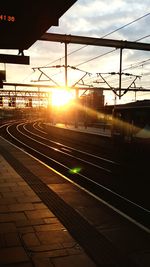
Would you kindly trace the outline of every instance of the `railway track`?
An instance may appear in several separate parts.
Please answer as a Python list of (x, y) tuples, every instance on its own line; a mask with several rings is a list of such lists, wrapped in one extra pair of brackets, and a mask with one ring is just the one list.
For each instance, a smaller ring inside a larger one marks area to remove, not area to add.
[[(145, 199), (140, 202), (138, 197), (142, 186), (139, 186), (133, 193), (134, 182), (130, 182), (129, 179), (124, 180), (128, 172), (127, 171), (125, 163), (113, 159), (112, 150), (106, 147), (108, 156), (103, 156), (101, 151), (95, 152), (93, 147), (87, 146), (86, 149), (82, 148), (82, 144), (76, 146), (75, 144), (67, 144), (66, 140), (60, 142), (56, 136), (52, 139), (50, 131), (45, 128), (43, 124), (37, 121), (38, 122), (17, 122), (11, 123), (1, 126), (1, 135), (41, 160), (48, 165), (54, 168), (75, 183), (91, 194), (98, 200), (103, 201), (133, 222), (146, 231), (149, 231), (150, 213), (149, 209), (147, 206), (147, 197), (145, 193)], [(128, 177), (132, 177), (131, 173)]]

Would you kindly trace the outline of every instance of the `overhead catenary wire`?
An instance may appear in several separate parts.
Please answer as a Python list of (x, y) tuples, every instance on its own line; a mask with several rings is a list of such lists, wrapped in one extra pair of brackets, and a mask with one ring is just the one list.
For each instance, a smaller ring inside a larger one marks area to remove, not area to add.
[[(106, 55), (116, 51), (117, 49), (118, 48), (114, 49), (113, 49), (105, 53), (99, 55), (95, 57), (93, 57), (90, 59), (88, 59), (88, 60), (81, 63), (75, 66), (80, 66), (84, 64), (86, 64), (86, 63), (91, 61), (102, 57)], [(144, 36), (139, 39), (135, 40), (135, 42), (140, 41), (146, 38), (150, 37), (150, 35), (145, 35), (147, 36)], [(132, 67), (128, 68), (122, 70), (124, 71), (128, 69), (131, 69)], [(110, 76), (112, 77), (112, 75), (110, 75), (107, 77), (105, 78), (108, 78)], [(143, 63), (141, 63), (141, 66), (143, 66)], [(150, 59), (145, 60), (148, 61), (150, 60)], [(134, 68), (140, 67), (138, 66)]]
[[(76, 66), (80, 66), (89, 62), (98, 58), (102, 57), (111, 53), (119, 49), (117, 48), (113, 49), (111, 49), (111, 50), (105, 53), (104, 53), (92, 58), (81, 63), (76, 65)], [(140, 41), (146, 38), (150, 37), (150, 35), (145, 35), (147, 36), (142, 37), (139, 39), (135, 40), (135, 42), (138, 42), (140, 39)]]
[[(150, 13), (148, 13), (144, 15), (124, 25), (108, 33), (101, 38), (103, 38), (126, 27), (146, 17), (150, 15)], [(93, 57), (87, 60), (76, 65), (74, 66), (77, 67), (78, 67), (92, 61), (105, 56), (109, 55), (109, 54), (114, 52), (118, 49), (116, 48), (114, 49), (109, 50), (111, 51), (106, 52), (95, 57)], [(87, 45), (83, 46), (83, 47), (73, 51), (70, 53), (66, 55), (68, 56), (88, 46), (89, 45)], [(150, 35), (146, 35), (146, 36), (140, 38), (134, 41), (137, 42), (149, 37)], [(57, 73), (55, 74), (53, 74), (53, 76), (57, 75)], [(57, 61), (56, 59), (54, 62), (53, 60), (53, 63)], [(45, 66), (45, 67), (49, 65), (50, 63)], [(65, 57), (60, 58), (62, 59)], [(52, 62), (51, 63), (52, 65)]]
[[(129, 26), (130, 25), (131, 25), (136, 22), (137, 22), (142, 19), (150, 15), (150, 13), (148, 13), (144, 15), (134, 20), (133, 20), (126, 24), (106, 34), (101, 37), (101, 38), (105, 38), (105, 37), (110, 35), (124, 28)], [(76, 67), (78, 67), (89, 62), (105, 56), (116, 51), (116, 47), (115, 49), (111, 49), (111, 50), (105, 53), (99, 55), (95, 57), (92, 57), (92, 58), (80, 63), (75, 66)], [(67, 54), (67, 56), (69, 56), (81, 50), (82, 49), (83, 49), (89, 45), (85, 45), (80, 48), (73, 51)], [(59, 61), (65, 57), (61, 57), (63, 58), (60, 58), (51, 62), (51, 63), (46, 64), (45, 67), (58, 61), (59, 59)], [(145, 36), (135, 41), (141, 41), (141, 40), (146, 38), (150, 36), (150, 35), (146, 35), (148, 36)], [(56, 73), (51, 76), (54, 76), (58, 74), (59, 73)]]
[[(117, 50), (118, 50), (116, 47), (115, 49), (111, 49), (111, 50), (105, 53), (99, 55), (95, 57), (92, 57), (92, 58), (85, 61), (76, 65), (75, 67), (78, 67), (82, 65), (97, 59), (105, 56), (116, 51)], [(150, 35), (145, 35), (147, 36), (144, 36), (134, 41), (136, 42), (140, 41), (146, 38), (150, 37)], [(123, 69), (123, 71), (125, 70), (127, 69)], [(149, 12), (148, 15), (150, 14)], [(142, 17), (144, 17), (143, 15)]]
[[(111, 31), (108, 33), (100, 37), (100, 38), (104, 38), (124, 28), (129, 26), (130, 25), (131, 25), (136, 22), (137, 22), (142, 19), (150, 15), (150, 13), (148, 13), (144, 15), (134, 20), (133, 20), (130, 22), (112, 31)], [(85, 45), (83, 46), (78, 49), (74, 50), (71, 52), (66, 55), (69, 56), (83, 49), (89, 45)], [(46, 66), (50, 65), (58, 61), (59, 60), (66, 58), (64, 57), (66, 56), (62, 57), (54, 61), (52, 61), (52, 62), (45, 65)], [(138, 41), (144, 39), (142, 38), (138, 39), (140, 40), (136, 40)], [(78, 66), (82, 64), (81, 62), (80, 64), (76, 65)], [(116, 50), (116, 49), (114, 50), (113, 48), (112, 52)], [(93, 61), (95, 59), (94, 57)]]

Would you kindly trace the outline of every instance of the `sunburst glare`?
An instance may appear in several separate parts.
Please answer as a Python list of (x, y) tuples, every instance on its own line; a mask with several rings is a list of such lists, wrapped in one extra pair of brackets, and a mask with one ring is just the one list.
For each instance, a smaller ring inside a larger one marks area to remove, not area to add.
[(70, 103), (74, 98), (74, 96), (72, 92), (70, 91), (72, 90), (66, 89), (56, 89), (52, 91), (52, 97), (51, 102), (52, 100), (52, 106), (61, 107), (66, 105)]

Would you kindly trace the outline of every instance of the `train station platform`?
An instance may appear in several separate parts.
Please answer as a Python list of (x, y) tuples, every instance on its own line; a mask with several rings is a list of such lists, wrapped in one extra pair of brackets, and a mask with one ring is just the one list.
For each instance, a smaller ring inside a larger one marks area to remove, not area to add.
[(150, 267), (150, 238), (148, 233), (143, 231), (120, 215), (113, 211), (102, 202), (98, 201), (88, 194), (63, 177), (56, 171), (37, 160), (33, 157), (8, 142), (4, 139), (0, 137), (0, 266), (15, 267), (97, 267), (111, 267)]
[[(39, 197), (23, 178), (16, 171), (10, 164), (6, 158), (7, 149), (12, 150), (11, 145), (4, 140), (0, 138), (0, 218), (0, 266), (33, 267), (60, 267), (81, 266), (94, 267), (96, 266), (93, 261), (89, 258), (82, 248), (69, 233), (59, 220), (42, 201)], [(21, 160), (23, 161), (28, 158), (29, 164), (30, 166), (32, 164), (34, 160), (29, 159), (27, 154), (21, 153)], [(38, 168), (39, 162), (34, 162), (34, 166), (32, 165), (36, 172), (41, 172)], [(42, 169), (42, 176), (46, 175)], [(52, 170), (49, 175), (52, 176)]]
[[(70, 130), (86, 133), (92, 134), (101, 135), (109, 137), (111, 136), (111, 132), (110, 127), (107, 127), (104, 125), (100, 127), (88, 126), (86, 127), (83, 125), (78, 124), (78, 125), (76, 128), (74, 124), (70, 124), (56, 123), (54, 126), (61, 128), (64, 128)], [(50, 125), (52, 125), (51, 123)]]

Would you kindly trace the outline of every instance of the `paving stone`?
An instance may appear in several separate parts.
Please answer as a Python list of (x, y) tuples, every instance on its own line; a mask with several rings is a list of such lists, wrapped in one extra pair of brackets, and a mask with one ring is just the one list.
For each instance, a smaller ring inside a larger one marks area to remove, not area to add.
[(51, 260), (53, 263), (55, 267), (72, 267), (70, 266), (77, 267), (83, 267), (81, 266), (90, 267), (96, 267), (96, 265), (92, 262), (93, 261), (89, 259), (89, 257), (84, 254), (83, 255), (79, 255), (63, 257), (59, 257), (51, 259)]
[(13, 170), (12, 168), (12, 171), (10, 172), (9, 171), (7, 175), (5, 175), (5, 173), (6, 169), (4, 168), (3, 182), (7, 183), (11, 183), (13, 179), (13, 182), (17, 184), (17, 182), (23, 180), (20, 176), (16, 176), (16, 172), (14, 176), (13, 173), (10, 173), (14, 171)]
[(20, 192), (26, 192), (26, 190), (31, 190), (29, 186), (26, 186), (22, 187), (24, 186), (20, 186), (19, 187), (18, 182), (15, 187), (10, 187), (12, 186), (8, 187), (12, 190), (11, 191), (18, 192), (22, 191)]
[(17, 231), (16, 227), (14, 223), (0, 223), (0, 233), (9, 233), (16, 232)]
[(4, 234), (1, 234), (0, 232), (0, 248), (6, 247), (6, 242), (5, 241)]
[(69, 255), (76, 255), (83, 254), (83, 251), (78, 249), (74, 247), (75, 248), (67, 248), (66, 251), (67, 251)]
[(28, 186), (28, 184), (24, 185), (23, 187), (23, 185), (18, 187), (20, 187), (20, 191), (21, 190), (27, 194), (30, 193), (31, 194), (35, 194), (33, 190)]
[(74, 248), (81, 251), (82, 250), (83, 250), (79, 245), (79, 244), (74, 241), (72, 242), (63, 242), (63, 247), (67, 249), (70, 248), (68, 249), (73, 248)]
[(1, 267), (5, 267), (4, 266), (7, 267), (33, 267), (33, 264), (29, 262), (24, 262), (18, 263), (19, 262), (15, 263), (7, 264), (5, 265)]
[(27, 233), (34, 233), (34, 228), (31, 226), (25, 226), (27, 227), (22, 227), (18, 228), (18, 230), (20, 234)]
[[(33, 259), (46, 258), (52, 258), (61, 257), (68, 256), (68, 252), (64, 249), (56, 249), (58, 250), (48, 251), (38, 253), (34, 253), (33, 255)], [(58, 266), (61, 267), (61, 266), (62, 265)]]
[(44, 218), (44, 222), (47, 224), (60, 224), (60, 226), (63, 226), (59, 220), (55, 217), (50, 217), (52, 218)]
[(17, 263), (22, 262), (29, 261), (29, 259), (26, 253), (22, 247), (12, 247), (8, 248), (1, 248), (0, 251), (0, 264), (3, 266), (2, 264)]
[(57, 230), (61, 230), (65, 229), (63, 226), (58, 223), (52, 223), (54, 224), (50, 224), (40, 225), (34, 226), (35, 231), (38, 232), (46, 232), (44, 231), (48, 232), (46, 231)]
[(36, 195), (32, 196), (29, 196), (23, 195), (21, 198), (16, 196), (16, 198), (17, 202), (22, 203), (36, 203), (34, 202), (38, 203), (37, 202), (41, 203), (41, 199), (37, 196)]
[(8, 211), (8, 205), (0, 205), (0, 213), (7, 213)]
[(34, 203), (33, 205), (36, 210), (46, 209), (48, 207), (46, 205), (41, 202), (42, 203)]
[(21, 246), (21, 242), (19, 237), (18, 234), (19, 233), (8, 233), (4, 235), (4, 237), (6, 244), (7, 247), (10, 247), (15, 246), (13, 247), (17, 246)]
[(0, 192), (10, 192), (12, 190), (7, 186), (5, 186), (1, 187), (0, 185)]
[(37, 258), (39, 259), (35, 259), (33, 260), (34, 264), (35, 267), (54, 267), (54, 265), (50, 262), (49, 258), (46, 258), (42, 259), (44, 258), (41, 259)]
[[(21, 197), (25, 196), (25, 193), (23, 192), (18, 191), (20, 192), (17, 191), (13, 191), (15, 192), (11, 191), (11, 197)], [(4, 192), (0, 194), (3, 196), (1, 197), (8, 198), (10, 197), (10, 192)]]
[(22, 238), (27, 247), (38, 246), (40, 245), (40, 242), (35, 233), (26, 233), (22, 235)]
[(17, 201), (15, 197), (4, 198), (0, 195), (1, 200), (0, 201), (0, 206), (3, 205), (12, 204), (17, 203)]
[(52, 231), (42, 232), (37, 232), (37, 236), (42, 244), (45, 244), (60, 243), (62, 244), (68, 242), (72, 242), (74, 241), (72, 237), (70, 236), (68, 232), (65, 232), (61, 230), (50, 230)]
[(69, 255), (76, 255), (84, 253), (83, 249), (79, 246), (79, 244), (71, 242), (69, 243), (63, 243), (64, 249), (65, 247)]
[(59, 243), (53, 243), (49, 245), (45, 245), (33, 246), (29, 247), (32, 252), (49, 252), (51, 251), (63, 249), (63, 250), (65, 249), (63, 245)]
[(33, 192), (35, 191), (30, 190), (32, 191), (27, 190), (29, 191), (24, 191), (24, 194), (27, 196), (29, 196), (32, 197), (37, 195)]
[(29, 189), (29, 185), (27, 185), (27, 184), (23, 179), (22, 182), (19, 178), (17, 184), (17, 185), (21, 186), (25, 186), (24, 185), (28, 187)]
[[(2, 188), (7, 186), (7, 187), (11, 186), (9, 187), (16, 187), (18, 185), (14, 182), (5, 182), (0, 184), (2, 185), (0, 187)], [(14, 180), (14, 179), (13, 178), (13, 180)]]
[(17, 204), (8, 205), (8, 207), (10, 211), (16, 211), (14, 212), (19, 211), (34, 210), (34, 207), (32, 203), (22, 203), (24, 204), (19, 203)]
[(0, 214), (0, 222), (9, 222), (21, 220), (25, 220), (26, 218), (25, 214), (22, 212), (18, 212), (20, 213), (12, 213), (4, 214)]
[(44, 220), (42, 219), (33, 219), (29, 220), (27, 217), (25, 220), (20, 220), (16, 222), (16, 226), (18, 227), (29, 226), (41, 225), (45, 224)]
[(29, 219), (34, 219), (43, 218), (54, 217), (53, 213), (47, 209), (42, 209), (44, 210), (38, 210), (38, 213), (36, 210), (32, 211), (25, 211), (25, 213)]
[(51, 184), (49, 187), (53, 189), (55, 191), (61, 193), (65, 193), (66, 195), (66, 192), (68, 197), (68, 194), (73, 194), (71, 195), (77, 194), (77, 192), (76, 188), (72, 185), (70, 188), (70, 184), (66, 183), (60, 184), (59, 182), (58, 184), (54, 183), (55, 184)]

